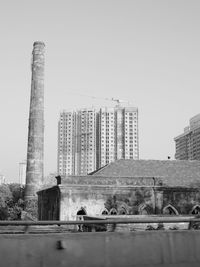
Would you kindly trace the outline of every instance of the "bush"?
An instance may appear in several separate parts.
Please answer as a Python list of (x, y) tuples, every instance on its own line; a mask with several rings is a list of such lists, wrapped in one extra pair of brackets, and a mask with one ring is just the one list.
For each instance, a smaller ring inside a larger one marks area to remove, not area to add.
[(24, 187), (20, 187), (20, 185), (18, 184), (12, 183), (14, 184), (4, 184), (0, 185), (0, 220), (19, 220), (21, 216), (21, 213), (24, 208)]

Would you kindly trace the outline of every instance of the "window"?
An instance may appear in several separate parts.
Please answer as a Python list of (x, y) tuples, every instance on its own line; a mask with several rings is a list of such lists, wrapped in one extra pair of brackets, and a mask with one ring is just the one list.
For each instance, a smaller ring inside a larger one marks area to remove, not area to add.
[(117, 210), (114, 208), (113, 207), (110, 211), (110, 215), (117, 215)]
[(163, 210), (163, 214), (174, 215), (178, 215), (179, 214), (177, 210), (171, 205), (170, 204), (166, 206)]

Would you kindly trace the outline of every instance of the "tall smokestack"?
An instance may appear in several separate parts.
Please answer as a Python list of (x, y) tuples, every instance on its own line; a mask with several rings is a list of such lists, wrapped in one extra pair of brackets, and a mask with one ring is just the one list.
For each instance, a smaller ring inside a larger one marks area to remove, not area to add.
[(25, 194), (25, 200), (37, 199), (36, 193), (39, 189), (43, 176), (43, 168), (44, 134), (44, 50), (45, 44), (42, 42), (36, 42), (33, 44), (32, 61), (32, 69), (31, 92), (30, 102), (29, 119), (28, 139), (27, 158), (26, 179)]

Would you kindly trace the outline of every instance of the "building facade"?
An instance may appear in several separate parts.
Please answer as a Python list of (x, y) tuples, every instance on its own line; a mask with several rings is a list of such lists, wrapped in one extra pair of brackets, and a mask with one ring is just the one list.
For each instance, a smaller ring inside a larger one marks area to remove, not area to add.
[(131, 107), (122, 107), (118, 106), (114, 108), (104, 108), (100, 109), (99, 114), (99, 155), (98, 168), (102, 167), (111, 162), (118, 159), (139, 159), (139, 149), (138, 126), (138, 112), (137, 108)]
[(96, 120), (97, 114), (95, 110), (96, 109), (83, 109), (76, 112), (76, 133), (74, 142), (76, 147), (75, 152), (75, 170), (74, 175), (80, 174), (84, 174), (89, 173), (96, 169)]
[(60, 113), (60, 119), (58, 125), (58, 173), (62, 175), (80, 175), (92, 172), (96, 169), (96, 120), (97, 114), (95, 109), (81, 109), (76, 112), (72, 111), (64, 111)]
[(19, 182), (20, 186), (24, 186), (26, 183), (26, 161), (22, 162), (20, 162), (19, 165)]
[(72, 112), (64, 112), (60, 113), (60, 119), (58, 123), (58, 173), (67, 175), (73, 173), (74, 173), (74, 159), (73, 155), (74, 153), (75, 145), (73, 141), (75, 137), (75, 114)]
[(64, 111), (60, 113), (60, 119), (58, 125), (58, 174), (63, 175), (85, 175), (118, 159), (139, 159), (138, 116), (138, 109), (133, 107), (122, 107), (118, 105), (118, 106), (111, 108), (102, 108), (98, 111), (94, 109), (81, 109), (77, 111)]
[(200, 161), (168, 160), (164, 161), (154, 160), (117, 160), (89, 175), (83, 176), (68, 176), (57, 177), (57, 185), (38, 192), (38, 204), (39, 220), (76, 220), (78, 215), (87, 215), (93, 217), (104, 215), (147, 215), (156, 214), (181, 215), (200, 214)]
[(176, 146), (175, 158), (181, 160), (200, 160), (200, 114), (198, 114), (190, 119), (189, 124), (189, 126), (184, 128), (184, 133), (174, 138)]

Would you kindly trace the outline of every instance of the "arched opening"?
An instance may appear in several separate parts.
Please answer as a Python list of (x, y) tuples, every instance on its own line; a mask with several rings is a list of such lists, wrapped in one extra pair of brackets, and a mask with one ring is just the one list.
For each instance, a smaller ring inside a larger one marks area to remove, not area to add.
[(200, 213), (200, 206), (198, 205), (196, 205), (192, 208), (191, 213), (191, 214), (195, 215), (199, 215)]
[(143, 215), (148, 215), (148, 212), (146, 208), (145, 208), (141, 210), (140, 214)]
[(163, 209), (163, 214), (168, 215), (178, 215), (179, 214), (177, 210), (171, 205), (170, 204), (168, 205), (164, 208)]
[[(82, 221), (84, 220), (84, 217), (82, 216), (87, 215), (86, 210), (82, 207), (78, 210), (77, 215), (77, 220)], [(82, 232), (83, 230), (83, 225), (81, 224), (79, 225), (78, 226), (78, 231)]]
[(127, 215), (128, 213), (126, 209), (124, 208), (126, 207), (120, 207), (119, 210), (118, 214), (121, 215)]
[(117, 210), (114, 208), (113, 207), (110, 211), (110, 215), (117, 215)]
[(77, 215), (87, 215), (86, 211), (82, 206), (80, 210), (78, 210)]
[(148, 215), (149, 214), (147, 205), (145, 204), (141, 204), (138, 208), (138, 213), (141, 215)]
[(109, 213), (107, 209), (104, 209), (101, 214), (104, 215), (108, 215), (108, 213)]

